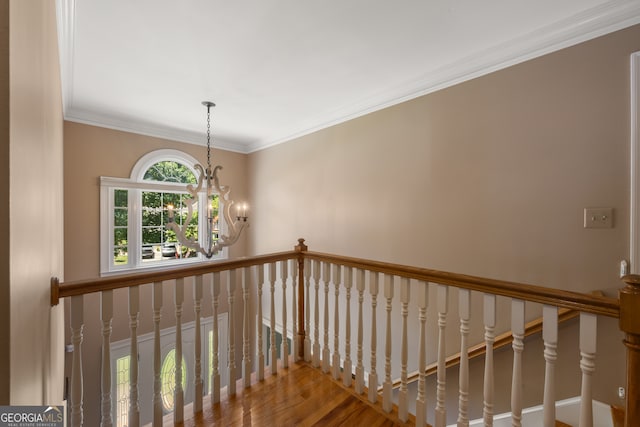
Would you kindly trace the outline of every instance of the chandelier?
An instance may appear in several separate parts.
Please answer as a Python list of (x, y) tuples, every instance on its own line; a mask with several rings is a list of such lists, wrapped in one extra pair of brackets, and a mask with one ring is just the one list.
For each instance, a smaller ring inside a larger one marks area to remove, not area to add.
[[(185, 187), (191, 197), (186, 203), (186, 218), (182, 225), (175, 222), (174, 215), (174, 209), (173, 205), (168, 205), (168, 219), (167, 228), (173, 230), (179, 243), (202, 254), (209, 259), (219, 252), (222, 248), (233, 245), (238, 239), (244, 227), (248, 225), (247, 204), (237, 205), (237, 214), (234, 221), (231, 214), (231, 209), (235, 202), (229, 198), (230, 187), (225, 185), (220, 186), (217, 174), (223, 167), (218, 165), (212, 168), (211, 163), (211, 138), (210, 134), (211, 120), (211, 108), (216, 105), (208, 100), (201, 103), (207, 108), (207, 166), (205, 170), (200, 164), (194, 165), (198, 175), (197, 185), (189, 184)], [(206, 235), (198, 241), (195, 237), (186, 237), (187, 225), (190, 224), (199, 203), (199, 199), (206, 190)], [(218, 214), (220, 208), (226, 225), (225, 235), (218, 227)], [(219, 209), (215, 207), (215, 197), (217, 197)]]

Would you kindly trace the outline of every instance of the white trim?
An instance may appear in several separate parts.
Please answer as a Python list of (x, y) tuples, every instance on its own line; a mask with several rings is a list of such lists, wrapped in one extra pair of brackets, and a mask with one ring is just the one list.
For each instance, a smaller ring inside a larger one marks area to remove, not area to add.
[(631, 103), (630, 107), (631, 115), (630, 119), (631, 125), (631, 190), (630, 201), (631, 199), (630, 214), (631, 221), (630, 228), (630, 249), (631, 273), (636, 274), (640, 274), (640, 51), (631, 55), (631, 68), (630, 95)]
[(62, 84), (62, 99), (63, 113), (65, 115), (72, 103), (73, 95), (73, 75), (75, 32), (75, 11), (76, 9), (75, 0), (56, 0), (56, 13), (58, 30), (58, 47), (60, 62), (60, 73)]
[[(130, 176), (130, 180), (137, 182), (148, 182), (143, 179), (148, 169), (155, 164), (162, 161), (174, 161), (187, 167), (192, 172), (195, 177), (198, 175), (195, 167), (199, 162), (192, 156), (179, 150), (171, 149), (158, 149), (144, 155), (138, 160), (132, 169)], [(184, 184), (180, 184), (179, 185), (184, 186)]]

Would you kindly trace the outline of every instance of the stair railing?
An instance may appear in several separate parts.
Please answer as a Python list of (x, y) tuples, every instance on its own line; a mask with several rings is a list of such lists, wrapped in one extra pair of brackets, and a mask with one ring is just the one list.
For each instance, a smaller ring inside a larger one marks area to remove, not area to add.
[[(101, 425), (112, 426), (109, 360), (113, 290), (128, 287), (131, 353), (129, 426), (140, 425), (136, 364), (139, 287), (152, 285), (155, 329), (157, 335), (163, 286), (173, 285), (176, 323), (176, 354), (181, 345), (179, 328), (184, 294), (184, 278), (194, 277), (194, 306), (197, 325), (199, 320), (204, 276), (211, 275), (212, 311), (215, 317), (221, 285), (220, 274), (226, 274), (229, 313), (241, 312), (242, 324), (237, 330), (231, 315), (229, 322), (229, 379), (228, 394), (235, 394), (236, 378), (241, 379), (243, 388), (251, 385), (251, 366), (255, 365), (256, 380), (262, 380), (265, 374), (265, 350), (270, 353), (270, 374), (277, 374), (275, 330), (280, 326), (282, 335), (281, 366), (286, 367), (289, 351), (286, 337), (292, 336), (293, 355), (319, 368), (387, 412), (396, 411), (400, 421), (415, 420), (416, 425), (427, 425), (426, 384), (426, 322), (428, 310), (436, 310), (439, 341), (434, 417), (436, 426), (445, 426), (448, 409), (445, 404), (446, 378), (446, 353), (444, 337), (451, 296), (457, 296), (461, 338), (460, 359), (458, 425), (468, 425), (469, 387), (469, 350), (467, 342), (471, 293), (482, 293), (485, 348), (483, 414), (485, 425), (493, 424), (494, 386), (493, 346), (496, 339), (496, 298), (510, 298), (513, 359), (511, 406), (514, 427), (521, 424), (522, 404), (522, 357), (525, 329), (525, 307), (527, 302), (542, 303), (545, 380), (543, 400), (545, 425), (555, 424), (555, 364), (557, 353), (559, 309), (575, 310), (580, 313), (581, 393), (582, 400), (580, 426), (592, 426), (592, 377), (595, 367), (596, 316), (620, 318), (620, 329), (626, 333), (627, 375), (626, 426), (637, 425), (639, 420), (640, 332), (640, 276), (627, 276), (619, 299), (445, 272), (434, 270), (308, 251), (302, 238), (294, 251), (206, 264), (194, 267), (69, 283), (52, 282), (52, 306), (62, 298), (70, 298), (72, 339), (74, 345), (70, 407), (72, 425), (83, 425), (82, 365), (83, 295), (100, 291), (102, 298), (101, 316), (103, 327), (102, 409)], [(414, 419), (408, 412), (408, 335), (416, 341), (419, 377)], [(194, 411), (202, 410), (201, 362), (196, 360)], [(271, 307), (264, 319), (270, 322), (270, 348), (263, 349), (262, 323), (264, 305)], [(236, 330), (242, 331), (242, 372), (235, 372)], [(218, 367), (214, 365), (211, 382), (214, 386), (211, 395), (212, 405), (220, 401)], [(392, 399), (392, 379), (400, 371), (400, 385), (396, 405)], [(161, 411), (155, 390), (153, 425), (161, 425)], [(181, 402), (181, 371), (176, 368), (175, 401)], [(276, 283), (282, 284), (280, 311), (276, 312)], [(256, 332), (256, 354), (251, 354), (251, 330)], [(184, 415), (176, 409), (173, 421), (181, 422)], [(154, 391), (157, 386), (158, 368), (154, 362)], [(410, 307), (417, 308), (417, 318), (409, 318)], [(434, 288), (435, 302), (429, 302), (429, 288)], [(197, 333), (195, 355), (199, 357), (200, 338)], [(254, 304), (259, 315), (251, 310), (251, 298), (257, 298)], [(378, 343), (378, 325), (385, 338)], [(363, 307), (366, 293), (370, 303), (368, 308)], [(218, 347), (214, 339), (214, 362)], [(243, 295), (236, 306), (236, 293)], [(369, 349), (363, 348), (368, 338)], [(399, 350), (392, 344), (400, 342)], [(383, 393), (378, 394), (379, 382)]]

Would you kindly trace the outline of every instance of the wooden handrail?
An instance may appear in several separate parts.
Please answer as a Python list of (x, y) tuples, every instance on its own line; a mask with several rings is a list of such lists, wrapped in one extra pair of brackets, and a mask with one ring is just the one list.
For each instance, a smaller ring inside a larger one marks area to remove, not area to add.
[(61, 283), (55, 277), (51, 281), (51, 306), (57, 305), (62, 298), (140, 285), (179, 278), (248, 267), (255, 265), (270, 263), (283, 260), (300, 258), (302, 251), (290, 251), (223, 261), (216, 261), (195, 266), (171, 269), (159, 271), (130, 274)]
[(195, 266), (152, 272), (141, 273), (62, 283), (54, 279), (51, 284), (51, 305), (57, 305), (60, 298), (134, 286), (155, 282), (245, 267), (288, 259), (306, 258), (399, 276), (502, 296), (521, 299), (534, 302), (616, 318), (620, 318), (620, 302), (616, 299), (520, 283), (478, 277), (423, 268), (309, 251), (295, 250), (284, 252), (202, 264)]
[(341, 265), (370, 270), (393, 275), (465, 289), (533, 302), (552, 305), (563, 308), (616, 318), (620, 318), (620, 303), (618, 299), (592, 295), (526, 284), (478, 277), (429, 269), (329, 254), (314, 252), (305, 252), (304, 257)]

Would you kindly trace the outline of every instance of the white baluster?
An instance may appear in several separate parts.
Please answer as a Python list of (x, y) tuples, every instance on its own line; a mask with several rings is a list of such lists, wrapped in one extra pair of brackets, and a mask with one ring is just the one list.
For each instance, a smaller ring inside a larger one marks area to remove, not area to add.
[(595, 370), (595, 361), (597, 328), (597, 316), (589, 313), (580, 313), (580, 342), (581, 360), (580, 365), (582, 373), (581, 398), (581, 406), (579, 424), (580, 427), (593, 427), (593, 421), (592, 379), (592, 375)]
[(484, 294), (484, 318), (486, 354), (485, 355), (484, 386), (484, 395), (483, 416), (485, 426), (493, 426), (494, 379), (493, 345), (495, 338), (496, 308), (496, 295)]
[(448, 298), (449, 290), (448, 286), (438, 285), (437, 290), (438, 322), (439, 331), (438, 336), (438, 350), (437, 373), (437, 389), (436, 396), (435, 423), (436, 427), (444, 427), (446, 423), (446, 411), (445, 404), (446, 382), (446, 318), (448, 311)]
[(102, 332), (102, 362), (101, 366), (102, 370), (101, 379), (101, 427), (112, 427), (111, 404), (111, 363), (110, 340), (112, 329), (113, 307), (113, 290), (101, 292), (101, 310)]
[(250, 387), (251, 383), (251, 368), (250, 345), (250, 307), (249, 292), (251, 285), (251, 271), (250, 267), (244, 267), (243, 272), (242, 290), (243, 292), (243, 358), (242, 363), (243, 373), (243, 386), (246, 388)]
[(257, 325), (258, 357), (257, 375), (259, 381), (264, 381), (264, 361), (263, 338), (263, 309), (262, 305), (263, 303), (262, 299), (264, 276), (264, 264), (257, 265), (257, 286), (258, 292), (257, 311), (258, 309), (257, 318)]
[(543, 305), (543, 332), (545, 367), (545, 381), (543, 403), (543, 413), (544, 427), (551, 427), (555, 426), (556, 419), (555, 412), (555, 363), (557, 356), (558, 318), (558, 308), (554, 306)]
[(401, 311), (402, 321), (401, 363), (401, 384), (399, 393), (398, 414), (399, 419), (405, 423), (408, 419), (408, 408), (407, 395), (408, 391), (407, 384), (407, 368), (408, 356), (407, 327), (408, 305), (410, 298), (409, 278), (402, 277), (400, 286), (401, 294), (401, 303), (402, 307)]
[(270, 292), (271, 298), (270, 321), (270, 365), (272, 374), (277, 374), (277, 357), (276, 334), (275, 299), (276, 263), (269, 263), (269, 272)]
[(281, 263), (281, 270), (282, 292), (282, 325), (283, 329), (282, 331), (281, 352), (282, 364), (283, 368), (288, 368), (289, 352), (288, 345), (287, 314), (287, 296), (286, 298), (287, 291), (288, 269), (288, 260), (282, 260)]
[(71, 383), (71, 425), (74, 427), (83, 425), (83, 375), (82, 358), (83, 326), (83, 295), (71, 297), (71, 310), (70, 319), (72, 335), (71, 337), (74, 349), (73, 354)]
[(362, 394), (364, 391), (364, 377), (363, 354), (363, 304), (365, 285), (365, 272), (361, 269), (356, 269), (356, 288), (358, 292), (358, 320), (357, 343), (356, 384), (355, 385), (355, 389), (358, 394)]
[(386, 310), (387, 314), (386, 323), (385, 366), (385, 380), (383, 386), (383, 402), (382, 407), (385, 412), (390, 412), (392, 408), (392, 391), (391, 368), (392, 343), (391, 326), (391, 316), (394, 280), (394, 276), (385, 274), (385, 284), (384, 293), (386, 300)]
[(468, 412), (469, 378), (468, 349), (468, 337), (470, 330), (469, 326), (470, 312), (470, 291), (465, 289), (459, 289), (459, 302), (458, 306), (460, 323), (460, 334), (461, 338), (460, 351), (459, 386), (459, 406), (457, 423), (458, 427), (468, 427), (469, 423)]
[(377, 403), (377, 398), (378, 379), (377, 376), (377, 331), (376, 318), (377, 298), (379, 290), (379, 276), (377, 272), (370, 271), (370, 288), (372, 312), (371, 323), (371, 366), (368, 378), (368, 398), (371, 403)]
[(516, 299), (512, 299), (512, 316), (511, 325), (513, 337), (512, 345), (514, 358), (513, 361), (512, 384), (511, 398), (512, 424), (515, 427), (521, 427), (522, 423), (522, 355), (524, 348), (525, 318), (525, 301)]
[(352, 267), (345, 267), (344, 276), (344, 283), (346, 290), (346, 306), (345, 329), (345, 360), (343, 366), (343, 383), (346, 387), (350, 387), (352, 382), (352, 371), (351, 348), (351, 314), (350, 305), (352, 282)]
[(428, 301), (428, 296), (429, 286), (427, 282), (422, 281), (418, 283), (418, 290), (417, 303), (419, 310), (419, 320), (420, 324), (419, 337), (419, 362), (418, 360), (419, 371), (418, 390), (416, 404), (416, 426), (424, 427), (427, 421), (426, 387), (426, 377), (425, 373), (426, 367), (426, 325)]
[(139, 286), (129, 287), (129, 315), (130, 337), (130, 383), (129, 406), (129, 426), (134, 427), (138, 427), (140, 422), (139, 415), (138, 371), (139, 361), (138, 352), (137, 333), (139, 310)]
[(304, 352), (305, 358), (303, 359), (307, 362), (311, 362), (311, 340), (310, 317), (311, 306), (310, 303), (310, 287), (311, 267), (309, 259), (304, 259), (304, 271), (306, 288), (305, 299), (306, 300), (305, 307), (305, 319), (306, 325), (305, 329), (304, 346)]
[(182, 379), (185, 374), (182, 370), (183, 351), (182, 348), (182, 314), (184, 299), (184, 278), (178, 278), (175, 282), (174, 295), (176, 325), (175, 362), (175, 378), (174, 401), (174, 423), (181, 423), (184, 419), (184, 392), (182, 384)]
[(317, 260), (313, 260), (313, 275), (315, 287), (314, 314), (314, 338), (312, 363), (314, 367), (318, 368), (320, 365), (320, 342), (319, 319), (319, 299), (320, 277), (320, 262)]
[(220, 403), (220, 382), (219, 359), (219, 335), (218, 312), (220, 288), (220, 273), (215, 271), (212, 275), (211, 289), (212, 301), (212, 363), (211, 386), (211, 404)]
[(335, 380), (340, 380), (340, 369), (339, 336), (339, 290), (341, 282), (341, 273), (342, 265), (333, 264), (333, 281), (335, 289), (334, 294), (335, 298), (334, 307), (334, 338), (332, 366), (332, 375)]
[(228, 297), (229, 317), (228, 326), (228, 396), (235, 396), (236, 392), (236, 385), (237, 379), (235, 357), (235, 298), (236, 280), (237, 270), (228, 270), (228, 277), (227, 285)]
[(153, 397), (152, 401), (153, 407), (153, 426), (162, 426), (163, 408), (161, 390), (161, 366), (162, 360), (160, 336), (160, 325), (163, 302), (163, 282), (159, 281), (153, 283), (152, 291), (153, 307), (154, 337), (154, 376)]
[(193, 404), (193, 411), (194, 415), (202, 411), (203, 397), (203, 379), (202, 381), (201, 350), (202, 346), (201, 339), (201, 306), (203, 295), (203, 275), (196, 275), (193, 290), (195, 322), (195, 341), (194, 346), (195, 358), (194, 384), (195, 394)]
[(290, 269), (291, 273), (292, 282), (291, 286), (292, 290), (292, 300), (291, 304), (292, 310), (292, 346), (291, 353), (295, 361), (299, 361), (298, 340), (297, 317), (298, 313), (297, 308), (297, 290), (298, 266), (298, 259), (293, 259), (289, 261), (291, 265)]
[(323, 261), (323, 277), (325, 298), (324, 299), (324, 339), (322, 363), (322, 373), (328, 373), (330, 369), (330, 360), (329, 337), (329, 286), (330, 278), (329, 274), (330, 268), (330, 264)]

